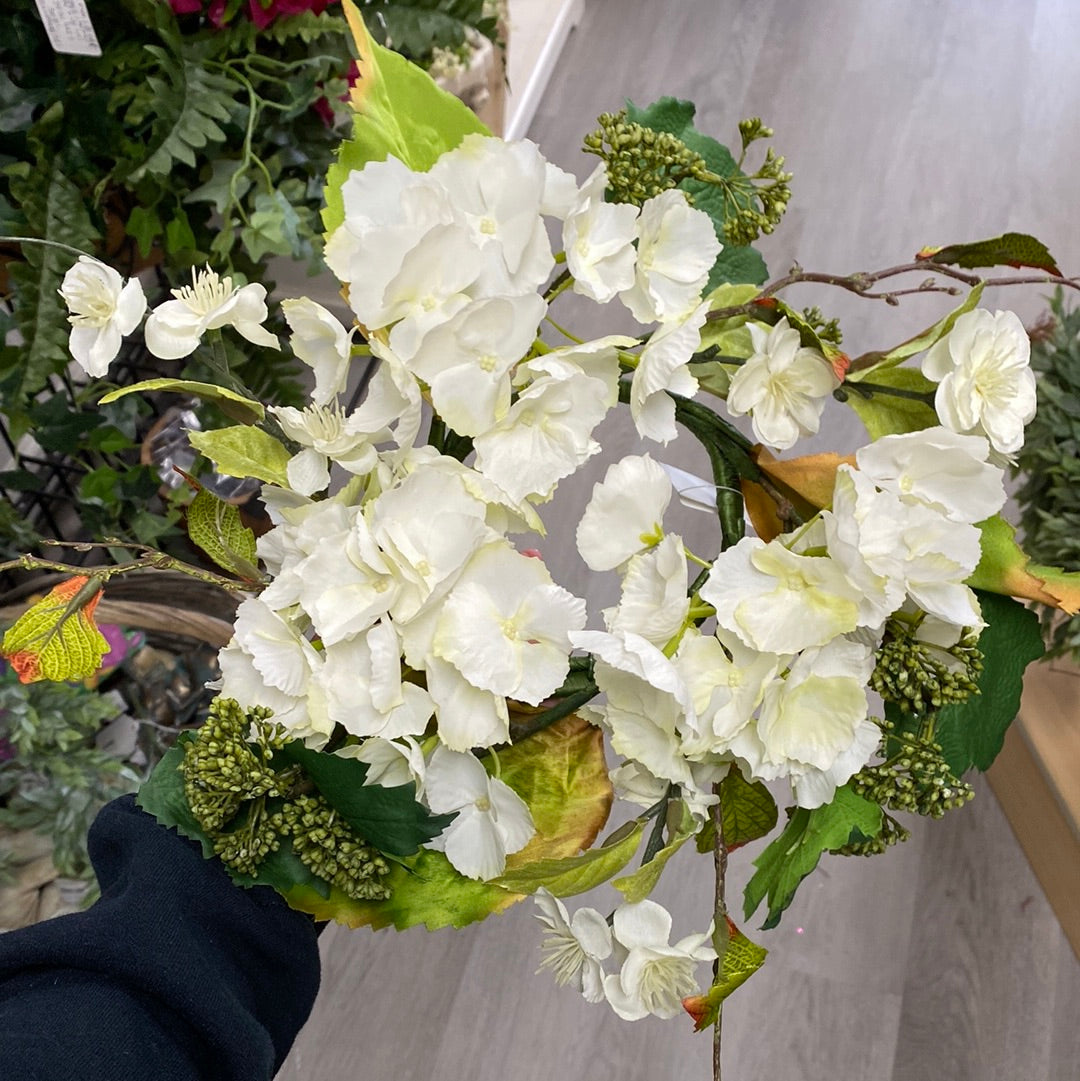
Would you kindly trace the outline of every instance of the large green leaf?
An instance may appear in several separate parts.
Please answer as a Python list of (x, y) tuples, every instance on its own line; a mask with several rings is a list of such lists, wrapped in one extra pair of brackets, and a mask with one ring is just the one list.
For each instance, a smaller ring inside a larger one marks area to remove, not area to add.
[(801, 881), (815, 869), (823, 853), (841, 848), (853, 839), (864, 840), (875, 837), (880, 831), (882, 823), (882, 807), (859, 796), (847, 786), (837, 789), (832, 803), (810, 810), (797, 807), (780, 835), (768, 845), (754, 861), (757, 870), (747, 885), (744, 896), (744, 915), (749, 920), (764, 898), (768, 901), (768, 914), (762, 929), (771, 929), (778, 924), (783, 912), (790, 904)]
[[(876, 369), (872, 382), (866, 385), (865, 392), (860, 390), (861, 382), (847, 391), (847, 402), (862, 421), (872, 440), (891, 434), (899, 434), (917, 431), (936, 425), (938, 421), (934, 407), (930, 404), (937, 386), (916, 368), (892, 367)], [(888, 389), (901, 390), (901, 395), (889, 394)], [(927, 399), (906, 397), (905, 394), (917, 394)]]
[(933, 263), (971, 268), (1002, 266), (1020, 267), (1032, 267), (1060, 276), (1060, 271), (1045, 244), (1030, 235), (1010, 232), (987, 240), (924, 249), (918, 253), (918, 259)]
[(467, 134), (490, 132), (462, 101), (439, 88), (426, 72), (373, 41), (353, 0), (344, 0), (344, 10), (357, 47), (359, 76), (350, 94), (355, 113), (353, 138), (343, 143), (336, 163), (328, 170), (323, 221), (327, 233), (333, 231), (345, 220), (341, 188), (351, 171), (362, 169), (365, 164), (394, 156), (416, 171), (427, 171), (443, 153), (456, 147)]
[[(716, 140), (697, 131), (692, 124), (696, 109), (693, 103), (665, 96), (643, 109), (627, 100), (627, 119), (656, 131), (663, 131), (675, 136), (704, 159), (708, 169), (718, 176), (730, 179), (744, 176), (729, 150)], [(754, 204), (754, 196), (740, 187), (724, 188), (698, 180), (687, 180), (678, 185), (692, 197), (694, 206), (708, 214), (712, 221), (718, 238), (723, 242), (723, 227), (734, 206), (744, 209)], [(709, 292), (725, 282), (761, 284), (768, 278), (767, 268), (761, 255), (750, 246), (725, 245), (711, 271), (704, 291)]]
[(935, 736), (954, 775), (959, 777), (969, 768), (988, 769), (1001, 749), (1006, 732), (1018, 713), (1024, 670), (1028, 664), (1042, 656), (1044, 647), (1037, 614), (1011, 598), (989, 593), (979, 593), (979, 600), (987, 625), (979, 638), (979, 648), (984, 655), (984, 668), (978, 680), (980, 693), (960, 704), (947, 706), (938, 713)]
[(369, 767), (361, 761), (309, 749), (299, 740), (284, 745), (282, 756), (300, 765), (326, 799), (341, 815), (344, 820), (373, 846), (383, 852), (398, 856), (412, 856), (423, 845), (442, 833), (456, 815), (433, 815), (416, 800), (415, 785), (411, 783), (393, 787), (363, 784)]
[[(732, 768), (720, 785), (720, 802), (725, 844), (729, 851), (769, 834), (776, 825), (778, 817), (778, 809), (771, 794), (762, 782), (748, 782), (737, 768)], [(700, 851), (708, 851), (712, 849), (714, 831), (708, 830), (699, 835), (698, 846)]]
[(288, 486), (286, 468), (291, 456), (287, 448), (272, 436), (260, 429), (245, 425), (203, 432), (189, 431), (189, 439), (194, 447), (213, 461), (220, 473), (230, 476), (253, 478), (284, 487)]
[(243, 524), (237, 507), (222, 500), (205, 488), (200, 488), (187, 509), (187, 526), (190, 539), (219, 566), (250, 581), (257, 581), (261, 578), (257, 566), (256, 544), (253, 532)]
[(610, 843), (588, 850), (580, 855), (557, 859), (544, 859), (509, 872), (494, 880), (495, 884), (516, 893), (531, 894), (542, 886), (557, 897), (572, 896), (595, 888), (623, 869), (637, 851), (644, 828), (644, 822), (635, 821), (631, 829)]

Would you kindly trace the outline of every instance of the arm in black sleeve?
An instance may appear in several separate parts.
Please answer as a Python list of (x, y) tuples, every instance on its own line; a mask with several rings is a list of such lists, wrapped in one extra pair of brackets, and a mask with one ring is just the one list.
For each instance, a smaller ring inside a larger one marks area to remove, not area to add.
[(217, 862), (204, 860), (198, 847), (139, 810), (129, 795), (104, 807), (89, 836), (89, 851), (101, 885), (102, 898), (88, 910), (0, 936), (0, 1077), (29, 1081), (239, 1081), (267, 1081), (277, 1071), (313, 1005), (320, 980), (316, 930), (311, 918), (292, 910), (269, 887), (237, 888)]

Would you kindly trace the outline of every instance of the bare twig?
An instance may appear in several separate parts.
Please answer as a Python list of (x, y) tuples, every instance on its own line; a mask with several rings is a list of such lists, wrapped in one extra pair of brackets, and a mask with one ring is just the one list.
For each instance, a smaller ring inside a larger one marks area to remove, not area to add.
[[(719, 799), (712, 807), (712, 819), (714, 830), (713, 858), (715, 879), (714, 900), (714, 929), (713, 940), (717, 955), (715, 972), (718, 976), (723, 960), (723, 953), (727, 946), (729, 938), (725, 892), (728, 851), (724, 835), (722, 805)], [(713, 1069), (713, 1081), (722, 1081), (721, 1063), (722, 1041), (722, 1023), (723, 1005), (722, 1000), (719, 1004), (713, 1031), (712, 1063)], [(714, 785), (714, 793), (720, 797), (720, 784)]]
[(1050, 274), (1016, 275), (987, 278), (923, 259), (873, 272), (858, 272), (847, 276), (805, 271), (796, 264), (786, 276), (766, 285), (756, 298), (741, 305), (711, 311), (707, 318), (714, 321), (752, 313), (759, 309), (761, 301), (794, 284), (809, 283), (833, 285), (868, 299), (879, 299), (893, 305), (898, 303), (898, 297), (915, 293), (937, 292), (958, 295), (957, 288), (936, 284), (933, 278), (927, 279), (917, 287), (893, 290), (873, 291), (873, 286), (880, 282), (909, 273), (935, 274), (961, 282), (971, 288), (981, 283), (986, 287), (1044, 284), (1054, 284), (1080, 290), (1080, 278), (1068, 278)]

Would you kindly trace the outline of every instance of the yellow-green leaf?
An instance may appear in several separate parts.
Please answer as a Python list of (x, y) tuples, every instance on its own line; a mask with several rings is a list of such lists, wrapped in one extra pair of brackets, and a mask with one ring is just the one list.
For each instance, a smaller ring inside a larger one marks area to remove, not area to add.
[(656, 885), (668, 861), (694, 834), (694, 820), (685, 802), (681, 802), (681, 817), (674, 836), (653, 858), (632, 874), (616, 880), (612, 883), (626, 898), (628, 902), (635, 903), (645, 899)]
[(468, 133), (491, 134), (476, 115), (459, 99), (438, 87), (425, 71), (373, 41), (353, 0), (345, 0), (343, 8), (356, 45), (358, 74), (349, 96), (355, 115), (353, 138), (341, 144), (338, 161), (328, 169), (323, 224), (328, 233), (344, 222), (344, 207), (340, 189), (351, 171), (361, 169), (365, 164), (394, 156), (415, 171), (427, 171), (443, 153), (456, 147)]
[(559, 859), (544, 859), (507, 873), (494, 880), (495, 884), (517, 893), (530, 894), (542, 886), (558, 898), (572, 896), (595, 888), (623, 869), (637, 851), (645, 823), (638, 820), (630, 831), (612, 843), (588, 850), (580, 855)]
[(205, 488), (200, 488), (187, 510), (187, 525), (190, 538), (200, 548), (220, 567), (249, 581), (256, 581), (261, 577), (257, 567), (256, 543), (253, 532), (243, 524), (237, 507), (222, 500)]
[(728, 941), (714, 982), (705, 995), (692, 996), (683, 1000), (683, 1005), (695, 1022), (695, 1031), (699, 1032), (716, 1023), (721, 1003), (757, 971), (763, 964), (768, 951), (750, 940), (728, 919)]
[(980, 561), (967, 583), (974, 588), (1019, 598), (1034, 600), (1073, 615), (1080, 611), (1080, 573), (1065, 571), (1032, 563), (1016, 541), (1014, 527), (998, 515), (980, 523), (982, 553)]
[(202, 432), (191, 431), (188, 435), (193, 446), (214, 462), (219, 472), (231, 476), (253, 478), (284, 487), (288, 486), (286, 469), (291, 456), (287, 448), (279, 441), (261, 429), (242, 425)]
[(194, 381), (166, 378), (156, 378), (143, 381), (111, 391), (100, 399), (99, 404), (107, 404), (133, 393), (159, 391), (173, 392), (195, 396), (203, 400), (217, 403), (230, 418), (244, 424), (249, 424), (264, 418), (265, 410), (261, 403), (217, 385)]
[(40, 680), (63, 681), (86, 679), (97, 671), (110, 647), (94, 622), (94, 611), (102, 595), (100, 583), (85, 576), (76, 576), (61, 583), (28, 609), (5, 633), (0, 651), (9, 662), (22, 683), (30, 683)]
[[(856, 387), (848, 391), (847, 401), (863, 423), (872, 440), (891, 434), (900, 434), (923, 430), (939, 423), (931, 401), (937, 386), (913, 367), (878, 368), (872, 381), (859, 380)], [(924, 395), (930, 400), (921, 400), (888, 393), (889, 389)], [(871, 396), (867, 398), (860, 390), (864, 383)], [(882, 387), (886, 389), (880, 390), (870, 388)]]

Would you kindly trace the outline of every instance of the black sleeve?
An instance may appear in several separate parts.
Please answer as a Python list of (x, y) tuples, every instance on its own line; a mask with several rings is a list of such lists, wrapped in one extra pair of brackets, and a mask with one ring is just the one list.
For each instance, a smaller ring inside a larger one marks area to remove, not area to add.
[(130, 795), (105, 806), (91, 829), (88, 848), (101, 885), (102, 898), (88, 910), (0, 936), (0, 1077), (31, 1081), (265, 1081), (277, 1071), (312, 1007), (320, 983), (316, 928), (309, 917), (293, 911), (269, 887), (237, 888), (217, 862), (204, 860), (198, 847), (139, 810)]

